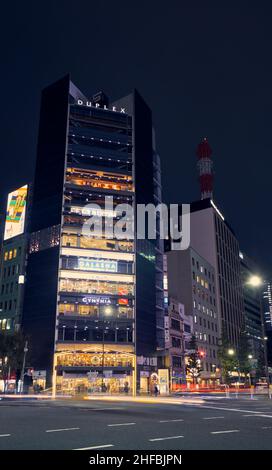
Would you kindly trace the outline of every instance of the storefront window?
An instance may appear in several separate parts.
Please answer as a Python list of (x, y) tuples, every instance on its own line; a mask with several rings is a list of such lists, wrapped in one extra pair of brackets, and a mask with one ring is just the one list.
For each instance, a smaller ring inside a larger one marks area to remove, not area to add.
[(95, 294), (104, 294), (108, 295), (110, 294), (123, 296), (134, 295), (134, 284), (130, 284), (109, 282), (100, 281), (84, 280), (60, 279), (60, 292), (73, 292)]
[(66, 182), (69, 183), (81, 186), (90, 186), (95, 188), (99, 188), (120, 191), (132, 191), (133, 189), (132, 180), (131, 176), (119, 174), (108, 172), (97, 171), (79, 170), (72, 168), (67, 168)]
[(63, 246), (71, 247), (75, 247), (89, 249), (97, 249), (114, 251), (129, 252), (133, 252), (133, 242), (129, 241), (110, 240), (104, 239), (99, 239), (88, 237), (73, 235), (64, 234), (63, 237), (63, 243), (62, 241)]
[[(57, 365), (65, 367), (82, 367), (86, 366), (89, 367), (102, 367), (103, 363), (103, 353), (78, 353), (74, 354), (72, 353), (70, 354), (66, 354), (58, 355), (57, 360)], [(133, 360), (131, 355), (106, 353), (104, 355), (104, 367), (133, 367)]]

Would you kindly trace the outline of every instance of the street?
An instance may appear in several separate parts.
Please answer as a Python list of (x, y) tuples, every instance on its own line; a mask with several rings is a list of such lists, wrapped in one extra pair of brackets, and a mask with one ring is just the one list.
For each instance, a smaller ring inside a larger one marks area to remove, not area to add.
[(6, 400), (0, 401), (0, 449), (17, 450), (23, 449), (34, 450), (93, 450), (97, 449), (114, 450), (168, 450), (205, 449), (209, 450), (254, 449), (272, 449), (272, 400), (262, 397), (252, 400), (248, 398), (228, 399), (221, 397), (209, 396), (184, 403), (181, 398), (173, 398), (166, 402), (139, 402), (119, 399), (113, 400), (100, 399), (87, 401), (72, 400), (40, 401)]

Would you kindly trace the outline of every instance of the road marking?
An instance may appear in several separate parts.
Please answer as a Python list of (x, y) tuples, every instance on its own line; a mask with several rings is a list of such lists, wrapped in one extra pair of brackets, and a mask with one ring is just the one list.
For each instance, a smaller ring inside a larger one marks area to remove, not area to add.
[(240, 409), (223, 407), (215, 407), (203, 405), (196, 405), (191, 404), (185, 406), (192, 406), (197, 408), (210, 409), (225, 411), (230, 411), (246, 413), (247, 413), (253, 414), (265, 417), (264, 416), (272, 418), (272, 416), (268, 415), (261, 414), (261, 412), (259, 411), (252, 411), (244, 409)]
[(84, 411), (100, 411), (117, 410), (122, 410), (125, 408), (123, 407), (107, 407), (103, 408), (80, 408)]
[(11, 434), (1, 434), (0, 437), (7, 437), (11, 436)]
[(48, 430), (44, 431), (47, 433), (56, 432), (67, 431), (78, 430), (81, 428), (77, 427), (73, 427), (75, 428), (68, 428), (56, 429)]
[(160, 420), (159, 423), (163, 423), (174, 422), (182, 422), (185, 420), (181, 419), (174, 419), (170, 420)]
[(110, 424), (106, 425), (109, 427), (122, 426), (129, 426), (137, 424), (134, 422), (130, 422), (132, 423), (122, 423), (114, 424)]
[(149, 439), (150, 442), (161, 441), (175, 439), (183, 438), (185, 436), (181, 436), (181, 435), (179, 436), (174, 436), (161, 438), (157, 438)]
[(215, 417), (205, 417), (201, 419), (206, 420), (211, 420), (218, 419), (222, 419), (225, 417), (223, 416), (217, 416)]
[(110, 444), (106, 444), (104, 445), (94, 446), (82, 448), (72, 449), (75, 450), (86, 450), (99, 449), (112, 447), (115, 445)]
[(266, 426), (262, 427), (262, 429), (271, 429), (272, 427), (272, 426)]
[(227, 430), (223, 431), (216, 431), (210, 433), (212, 434), (221, 434), (230, 433), (241, 432), (238, 430)]

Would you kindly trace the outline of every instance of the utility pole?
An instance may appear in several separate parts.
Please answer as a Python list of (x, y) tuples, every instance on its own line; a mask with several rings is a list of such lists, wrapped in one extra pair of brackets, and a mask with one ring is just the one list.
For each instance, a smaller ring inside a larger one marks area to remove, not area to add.
[(24, 349), (23, 363), (21, 372), (21, 376), (20, 380), (21, 384), (20, 386), (21, 388), (21, 392), (23, 392), (24, 388), (24, 374), (26, 358), (26, 355), (28, 351), (28, 342), (26, 339)]

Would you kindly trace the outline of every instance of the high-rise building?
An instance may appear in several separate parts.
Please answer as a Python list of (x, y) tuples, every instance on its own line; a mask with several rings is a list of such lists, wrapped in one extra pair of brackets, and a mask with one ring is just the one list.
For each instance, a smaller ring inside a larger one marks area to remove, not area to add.
[(30, 185), (25, 185), (8, 194), (7, 207), (5, 219), (3, 226), (3, 240), (1, 248), (0, 265), (0, 330), (12, 332), (17, 331), (21, 325), (24, 295), (25, 273), (27, 258), (28, 229), (30, 206)]
[(265, 328), (266, 332), (272, 332), (272, 282), (270, 281), (265, 281), (265, 284), (263, 294), (263, 302), (264, 314)]
[(263, 344), (262, 319), (260, 290), (257, 288), (250, 285), (250, 279), (258, 273), (258, 268), (254, 261), (249, 258), (244, 252), (240, 252), (239, 255), (240, 259), (242, 283), (243, 287), (244, 313), (244, 331), (248, 339), (250, 350), (250, 354), (253, 355), (254, 359), (258, 359)]
[(232, 346), (238, 347), (240, 335), (244, 328), (244, 310), (242, 280), (241, 276), (239, 252), (239, 243), (233, 230), (226, 220), (222, 213), (212, 199), (205, 199), (191, 204), (191, 246), (205, 259), (212, 265), (215, 271), (215, 296), (219, 320), (220, 336), (225, 335)]
[[(53, 387), (62, 391), (73, 392), (101, 390), (135, 392), (137, 382), (140, 387), (140, 376), (136, 377), (136, 356), (153, 357), (164, 347), (163, 324), (164, 317), (162, 253), (159, 240), (138, 240), (134, 231), (133, 238), (109, 236), (107, 231), (120, 221), (123, 210), (121, 204), (131, 205), (134, 214), (138, 203), (152, 203), (160, 201), (160, 179), (159, 158), (156, 152), (151, 111), (137, 91), (111, 104), (104, 93), (98, 93), (88, 100), (67, 76), (42, 90), (42, 96), (31, 224), (30, 244), (23, 321), (23, 329), (30, 337), (30, 360), (33, 368), (46, 371), (48, 386), (53, 376)], [(96, 227), (91, 236), (85, 233), (90, 219), (95, 216), (103, 220), (102, 233)]]

